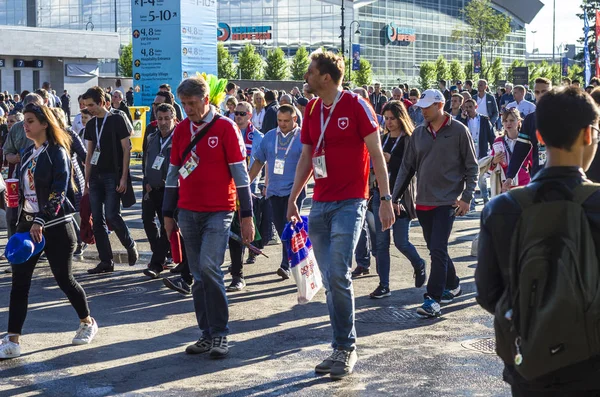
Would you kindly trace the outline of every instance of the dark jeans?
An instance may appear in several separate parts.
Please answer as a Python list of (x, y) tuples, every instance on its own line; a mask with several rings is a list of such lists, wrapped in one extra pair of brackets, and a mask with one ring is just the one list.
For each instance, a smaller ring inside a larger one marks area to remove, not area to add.
[(133, 248), (135, 243), (131, 236), (130, 232), (121, 215), (121, 208), (120, 195), (116, 190), (119, 181), (118, 180), (116, 174), (92, 174), (89, 184), (90, 202), (92, 212), (93, 224), (93, 231), (99, 256), (101, 261), (111, 263), (113, 258), (113, 254), (108, 235), (107, 222), (111, 225), (112, 230), (115, 232), (121, 243), (127, 249)]
[[(144, 229), (150, 245), (152, 253), (152, 257), (150, 261), (150, 267), (162, 267), (165, 262), (170, 245), (164, 227), (164, 219), (162, 213), (162, 209), (164, 193), (164, 188), (162, 189), (154, 189), (145, 194), (142, 204), (142, 217)], [(155, 221), (155, 217), (159, 217), (160, 231)]]
[(232, 277), (238, 277), (243, 278), (243, 269), (244, 255), (245, 247), (241, 244), (235, 240), (229, 238), (228, 242), (231, 261), (231, 273)]
[(264, 248), (271, 240), (273, 236), (272, 228), (273, 220), (273, 216), (270, 201), (265, 198), (253, 198), (253, 208), (256, 221), (256, 225), (261, 236), (260, 240), (253, 242), (253, 245), (260, 249)]
[(7, 231), (8, 237), (9, 239), (12, 235), (16, 233), (18, 212), (18, 208), (12, 208), (6, 207), (6, 211)]
[[(287, 215), (289, 195), (287, 196), (271, 196), (268, 200), (270, 203), (273, 217), (273, 222), (280, 238), (281, 238), (287, 221)], [(289, 271), (290, 266), (287, 254), (287, 246), (282, 241), (282, 258), (280, 267)], [(306, 194), (303, 190), (296, 201), (299, 212), (301, 210)]]
[[(45, 251), (51, 270), (58, 285), (65, 294), (76, 311), (79, 319), (84, 319), (90, 314), (84, 290), (74, 278), (72, 272), (72, 256), (76, 246), (76, 237), (72, 222), (51, 227), (43, 231), (46, 240)], [(23, 325), (27, 314), (29, 290), (34, 269), (41, 254), (41, 252), (31, 258), (25, 263), (12, 266), (12, 288), (10, 296), (8, 331), (10, 333), (21, 334)], [(21, 222), (18, 228), (18, 232), (28, 232), (32, 223)]]
[(358, 266), (369, 269), (370, 263), (371, 254), (374, 250), (374, 241), (372, 238), (369, 227), (366, 215), (362, 226), (360, 235), (355, 251), (355, 260)]
[(600, 395), (600, 391), (537, 391), (533, 391), (523, 388), (519, 386), (512, 385), (511, 388), (512, 396), (515, 397), (596, 397)]
[(431, 269), (427, 287), (427, 294), (433, 299), (439, 302), (445, 289), (454, 289), (458, 287), (460, 280), (456, 275), (456, 271), (453, 263), (448, 253), (448, 240), (452, 229), (455, 216), (455, 212), (453, 206), (441, 206), (429, 211), (417, 211), (417, 215), (431, 256)]

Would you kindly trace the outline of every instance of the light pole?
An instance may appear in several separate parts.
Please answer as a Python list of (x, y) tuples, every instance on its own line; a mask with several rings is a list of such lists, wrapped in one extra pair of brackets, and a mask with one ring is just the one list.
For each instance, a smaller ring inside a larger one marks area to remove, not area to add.
[[(353, 60), (353, 51), (352, 47), (353, 41), (353, 36), (354, 34), (359, 35), (361, 34), (360, 27), (361, 26), (359, 22), (355, 20), (354, 20), (350, 23), (349, 30), (350, 28), (349, 58), (348, 79), (349, 84), (351, 81), (351, 75)], [(355, 30), (353, 34), (353, 24), (357, 24), (356, 31)]]
[(533, 36), (533, 43), (532, 54), (534, 54), (536, 49), (535, 44), (535, 35), (537, 32), (536, 30), (532, 30), (531, 32)]
[(345, 56), (345, 29), (346, 27), (344, 21), (345, 21), (344, 16), (345, 12), (344, 1), (346, 0), (342, 0), (341, 5), (341, 24), (340, 28), (341, 32), (340, 39), (341, 37), (341, 52), (343, 59)]

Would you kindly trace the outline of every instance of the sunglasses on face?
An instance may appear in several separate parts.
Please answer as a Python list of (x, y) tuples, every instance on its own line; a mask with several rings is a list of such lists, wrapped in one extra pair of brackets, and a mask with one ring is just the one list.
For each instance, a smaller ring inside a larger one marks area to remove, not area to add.
[(234, 112), (234, 115), (237, 116), (241, 116), (243, 117), (247, 115), (249, 113), (245, 112), (239, 112), (238, 111)]

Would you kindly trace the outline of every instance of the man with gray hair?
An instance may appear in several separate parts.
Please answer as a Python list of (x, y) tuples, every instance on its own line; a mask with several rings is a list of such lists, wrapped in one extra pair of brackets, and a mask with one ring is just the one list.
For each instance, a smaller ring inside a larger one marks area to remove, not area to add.
[[(194, 279), (192, 291), (197, 320), (201, 333), (200, 340), (186, 348), (186, 353), (191, 354), (209, 353), (211, 358), (222, 358), (228, 355), (228, 304), (221, 267), (223, 263), (233, 217), (239, 215), (243, 243), (248, 244), (254, 240), (253, 214), (248, 172), (243, 151), (244, 143), (237, 127), (231, 119), (219, 115), (215, 107), (209, 104), (209, 86), (202, 77), (192, 77), (182, 81), (176, 92), (187, 116), (175, 129), (173, 134), (169, 168), (167, 174), (163, 207), (164, 225), (168, 238), (180, 228), (184, 241), (189, 267)], [(174, 212), (178, 210), (178, 224), (174, 218)], [(236, 198), (239, 203), (240, 210), (236, 212)]]

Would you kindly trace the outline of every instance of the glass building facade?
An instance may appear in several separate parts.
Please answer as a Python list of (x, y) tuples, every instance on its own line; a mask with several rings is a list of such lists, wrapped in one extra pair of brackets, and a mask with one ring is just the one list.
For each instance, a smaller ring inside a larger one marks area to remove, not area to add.
[[(472, 55), (468, 48), (452, 42), (450, 38), (453, 29), (465, 25), (461, 18), (461, 11), (470, 0), (375, 0), (361, 7), (347, 6), (344, 14), (345, 24), (345, 49), (347, 55), (351, 43), (360, 43), (361, 57), (367, 59), (372, 65), (374, 79), (386, 85), (395, 85), (401, 82), (417, 82), (419, 66), (423, 61), (434, 61), (442, 53), (447, 60), (457, 59), (462, 62), (470, 60)], [(342, 21), (339, 1), (315, 0), (219, 0), (219, 38), (234, 55), (247, 43), (252, 43), (263, 56), (268, 49), (279, 47), (289, 56), (293, 56), (299, 46), (305, 46), (311, 51), (321, 47), (337, 51), (341, 48), (340, 27)], [(503, 46), (496, 51), (496, 56), (501, 57), (506, 67), (515, 59), (525, 59), (526, 32), (523, 25), (512, 15), (511, 31)]]

